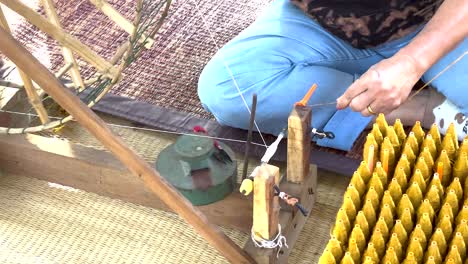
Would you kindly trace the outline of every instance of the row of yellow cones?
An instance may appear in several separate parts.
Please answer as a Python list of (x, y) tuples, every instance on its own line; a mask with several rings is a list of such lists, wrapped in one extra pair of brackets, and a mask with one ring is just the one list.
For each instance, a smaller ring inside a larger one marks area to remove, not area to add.
[(444, 263), (462, 263), (466, 258), (466, 246), (468, 242), (468, 191), (466, 176), (468, 172), (468, 138), (459, 147), (453, 124), (449, 127), (446, 136), (442, 139), (436, 126), (432, 127), (426, 136), (418, 121), (407, 136), (399, 119), (393, 126), (388, 126), (383, 115), (379, 115), (365, 145), (364, 152), (364, 161), (353, 176), (345, 194), (342, 208), (338, 212), (335, 226), (332, 231), (332, 236), (321, 258), (319, 263)]

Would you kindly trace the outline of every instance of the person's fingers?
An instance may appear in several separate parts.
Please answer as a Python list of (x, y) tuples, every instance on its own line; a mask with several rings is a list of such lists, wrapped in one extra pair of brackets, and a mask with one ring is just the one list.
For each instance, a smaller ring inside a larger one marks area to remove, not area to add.
[(342, 109), (346, 108), (355, 97), (362, 93), (367, 89), (365, 85), (367, 83), (361, 79), (359, 79), (353, 83), (337, 100), (337, 109)]
[(371, 88), (358, 95), (349, 103), (349, 107), (354, 111), (359, 112), (361, 112), (376, 99), (376, 89)]
[(377, 96), (373, 102), (369, 104), (371, 108), (372, 111), (376, 113), (380, 113), (387, 114), (394, 110), (394, 109), (398, 107), (399, 103), (397, 106), (393, 101), (394, 100), (389, 100), (383, 96)]
[[(376, 112), (372, 112), (372, 114), (367, 107), (365, 108), (361, 111), (359, 112), (364, 116), (368, 116), (375, 115)], [(373, 110), (372, 107), (371, 109)]]

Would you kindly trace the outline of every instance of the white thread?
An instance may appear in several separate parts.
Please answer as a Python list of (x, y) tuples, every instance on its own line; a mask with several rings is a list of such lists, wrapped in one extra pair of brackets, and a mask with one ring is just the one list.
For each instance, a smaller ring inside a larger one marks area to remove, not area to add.
[[(222, 56), (221, 59), (227, 71), (230, 76), (237, 91), (243, 102), (249, 114), (251, 114), (251, 111), (246, 101), (234, 76), (229, 66), (226, 62)], [(197, 12), (199, 16), (202, 20), (203, 24), (215, 46), (219, 55), (220, 47), (215, 39), (213, 34), (208, 26), (208, 24), (204, 17), (201, 13), (200, 11), (201, 11), (196, 0), (194, 0), (194, 2), (197, 8)], [(254, 119), (254, 124), (265, 146), (266, 148), (267, 146), (266, 142), (260, 130), (256, 121)]]
[[(181, 135), (187, 135), (205, 138), (215, 139), (220, 140), (234, 142), (243, 143), (247, 143), (245, 142), (247, 141), (234, 139), (226, 138), (215, 137), (206, 135), (196, 134), (190, 134), (178, 132), (169, 131), (156, 129), (147, 128), (130, 126), (116, 124), (110, 123), (106, 123), (108, 126), (129, 129), (137, 130), (154, 132), (170, 134)], [(37, 114), (27, 113), (18, 112), (0, 109), (0, 112), (8, 113), (13, 114), (23, 115), (37, 117), (39, 116)], [(266, 147), (263, 144), (255, 142), (251, 142), (251, 144), (263, 147)], [(47, 117), (50, 119), (55, 119), (59, 120), (64, 118), (59, 117), (49, 116)], [(70, 120), (75, 122), (77, 121), (75, 120)]]
[(251, 238), (253, 242), (256, 247), (272, 249), (274, 249), (278, 248), (277, 255), (277, 259), (279, 256), (280, 250), (284, 245), (287, 249), (288, 247), (286, 237), (281, 234), (281, 226), (282, 225), (278, 224), (278, 232), (274, 239), (272, 240), (267, 240), (262, 238), (258, 241), (256, 240), (253, 229), (253, 227), (251, 231)]

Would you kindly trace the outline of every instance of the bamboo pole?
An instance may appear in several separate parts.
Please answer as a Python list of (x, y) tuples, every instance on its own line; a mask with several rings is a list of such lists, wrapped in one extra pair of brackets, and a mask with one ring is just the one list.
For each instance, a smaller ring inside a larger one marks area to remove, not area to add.
[[(68, 62), (68, 63), (61, 67), (57, 72), (58, 73), (55, 73), (56, 78), (60, 78), (73, 67), (73, 63), (72, 62)], [(74, 84), (76, 85), (75, 82)]]
[(17, 0), (0, 0), (1, 3), (22, 16), (31, 23), (42, 31), (49, 35), (57, 41), (63, 46), (69, 48), (95, 67), (106, 76), (110, 77), (112, 80), (116, 75), (117, 69), (114, 68), (113, 65), (97, 54), (70, 34), (66, 33), (60, 28), (56, 26), (21, 2)]
[(90, 132), (105, 146), (136, 176), (142, 180), (147, 188), (156, 194), (173, 210), (194, 227), (195, 230), (232, 263), (254, 263), (254, 260), (231, 240), (216, 226), (210, 223), (207, 218), (186, 199), (182, 196), (146, 162), (135, 154), (121, 139), (113, 134), (108, 126), (102, 120), (67, 89), (35, 58), (23, 47), (16, 41), (4, 30), (0, 28), (0, 51), (21, 68), (37, 83), (47, 91), (54, 99), (59, 104), (78, 122)]
[[(30, 78), (19, 68), (18, 70), (27, 94), (30, 103), (33, 107), (37, 113), (42, 124), (44, 124), (49, 122), (48, 114), (42, 103), (42, 102)], [(0, 5), (0, 27), (3, 27), (8, 34), (12, 34), (2, 9)]]
[[(104, 14), (108, 17), (129, 34), (133, 34), (132, 33), (135, 27), (131, 22), (124, 17), (106, 1), (104, 0), (90, 0), (91, 3)], [(154, 43), (154, 40), (144, 35), (142, 35), (139, 40), (142, 43), (146, 41), (145, 48), (150, 49)]]
[[(79, 92), (85, 89), (84, 83), (80, 73), (78, 65), (74, 57), (73, 53), (70, 49), (66, 47), (62, 47), (62, 53), (66, 64), (72, 64), (70, 71), (70, 76), (73, 82), (78, 88)], [(46, 12), (46, 14), (52, 24), (56, 26), (61, 29), (62, 29), (59, 18), (53, 3), (52, 0), (41, 0), (42, 3)]]

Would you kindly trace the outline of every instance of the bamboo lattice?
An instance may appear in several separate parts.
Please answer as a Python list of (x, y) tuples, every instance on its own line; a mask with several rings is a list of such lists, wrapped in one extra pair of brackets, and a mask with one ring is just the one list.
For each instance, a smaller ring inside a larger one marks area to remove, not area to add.
[(399, 119), (391, 127), (385, 119), (384, 115), (380, 114), (367, 137), (361, 164), (352, 177), (345, 193), (342, 206), (336, 215), (336, 222), (331, 232), (331, 237), (318, 263), (453, 263), (460, 264), (467, 263), (468, 225), (468, 147), (468, 137), (459, 144), (453, 123), (451, 124), (445, 136), (441, 136), (435, 124), (426, 134), (418, 121), (407, 135)]
[[(73, 36), (65, 32), (60, 25), (60, 19), (51, 0), (42, 0), (43, 5), (47, 18), (36, 12), (17, 0), (0, 0), (0, 4), (3, 4), (22, 16), (29, 22), (56, 40), (62, 48), (65, 64), (56, 74), (56, 77), (61, 79), (65, 86), (73, 91), (86, 104), (91, 107), (101, 100), (107, 92), (121, 80), (124, 70), (140, 57), (145, 48), (150, 48), (153, 43), (153, 38), (160, 28), (166, 17), (172, 0), (142, 0), (136, 1), (133, 21), (129, 21), (121, 15), (105, 0), (91, 0), (92, 4), (110, 19), (129, 33), (128, 39), (121, 43), (110, 60), (105, 60)], [(17, 104), (27, 104), (25, 111), (32, 114), (25, 124), (24, 120), (6, 127), (0, 127), (0, 133), (8, 134), (33, 133), (60, 127), (73, 118), (57, 105), (52, 98), (43, 92), (41, 88), (31, 82), (28, 77), (24, 75), (23, 84), (0, 80), (0, 85), (13, 88), (26, 89), (28, 98)], [(88, 79), (82, 80), (74, 55), (78, 55), (94, 67), (95, 73)], [(48, 115), (56, 116), (60, 113), (61, 119), (49, 120)], [(0, 25), (6, 28), (8, 27), (7, 21), (2, 19)], [(3, 14), (0, 6), (0, 18), (4, 18)], [(66, 78), (65, 73), (70, 75), (70, 79)]]

